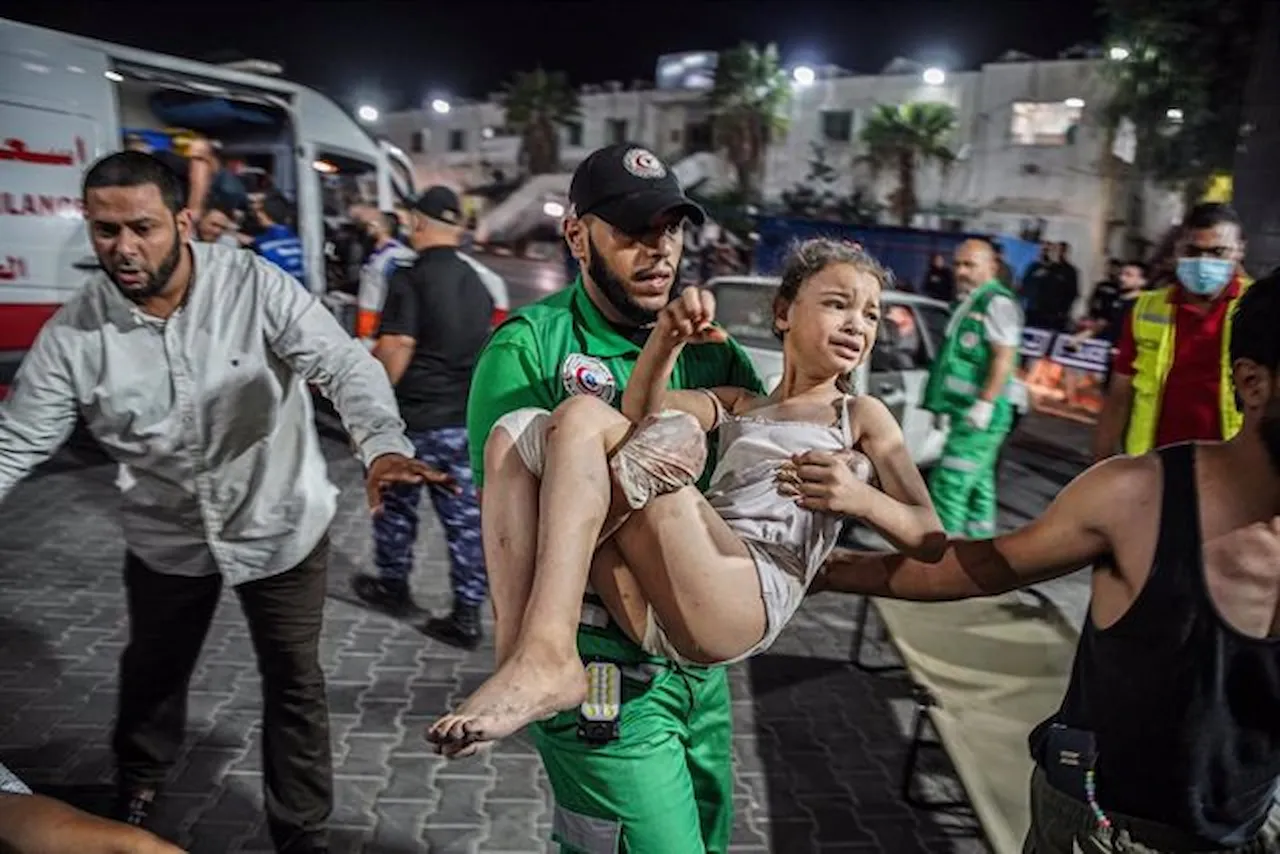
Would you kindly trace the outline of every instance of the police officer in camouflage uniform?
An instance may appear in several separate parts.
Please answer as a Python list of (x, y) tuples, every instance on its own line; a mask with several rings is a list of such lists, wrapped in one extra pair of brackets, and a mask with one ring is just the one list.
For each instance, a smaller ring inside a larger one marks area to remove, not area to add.
[[(493, 301), (475, 266), (459, 254), (463, 219), (459, 197), (444, 186), (428, 189), (413, 206), (411, 244), (418, 254), (412, 266), (399, 268), (392, 274), (373, 353), (388, 371), (418, 459), (452, 475), (457, 488), (430, 488), (431, 500), (447, 536), (454, 604), (450, 615), (429, 620), (423, 631), (437, 640), (471, 650), (481, 641), (480, 610), (488, 590), (480, 532), (480, 510), (472, 475), (466, 429), (467, 401), (473, 370), (490, 331)], [(420, 486), (391, 489), (383, 498), (383, 512), (374, 519), (376, 577), (361, 574), (352, 582), (359, 598), (393, 612), (406, 613), (412, 608), (408, 582), (413, 566), (413, 550), (418, 533)]]
[(933, 365), (925, 393), (924, 408), (949, 419), (950, 427), (943, 455), (929, 478), (930, 495), (945, 529), (952, 535), (984, 539), (994, 536), (996, 519), (996, 471), (1001, 447), (1013, 423), (1013, 407), (1006, 394), (1021, 338), (1022, 317), (1013, 292), (998, 279), (998, 252), (988, 240), (968, 240), (957, 249), (954, 269), (957, 294), (961, 301), (950, 320), (939, 357)]

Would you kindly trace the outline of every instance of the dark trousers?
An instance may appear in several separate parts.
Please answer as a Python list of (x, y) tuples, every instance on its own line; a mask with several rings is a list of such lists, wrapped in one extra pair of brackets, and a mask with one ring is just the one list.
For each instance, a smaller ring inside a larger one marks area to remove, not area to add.
[(1109, 828), (1101, 828), (1089, 805), (1051, 786), (1041, 768), (1035, 768), (1031, 785), (1031, 825), (1024, 843), (1023, 854), (1176, 854), (1180, 852), (1217, 852), (1221, 854), (1277, 854), (1280, 850), (1280, 806), (1274, 806), (1255, 839), (1240, 846), (1224, 848), (1212, 847), (1187, 832), (1159, 823), (1112, 813), (1108, 815), (1113, 825)]
[[(487, 578), (481, 537), (479, 500), (472, 476), (466, 430), (462, 427), (445, 427), (409, 433), (417, 459), (452, 476), (460, 488), (459, 494), (437, 486), (428, 488), (433, 506), (445, 531), (450, 557), (450, 580), (455, 602), (471, 606), (481, 606), (487, 593)], [(374, 520), (375, 565), (382, 580), (402, 583), (407, 582), (413, 567), (413, 549), (418, 534), (419, 508), (423, 487), (416, 485), (394, 485), (383, 493), (383, 510)]]
[[(317, 657), (325, 597), (329, 542), (327, 535), (297, 567), (283, 573), (235, 588), (248, 624), (262, 681), (264, 706), (262, 736), (265, 803), (271, 836), (279, 852), (308, 852), (325, 844), (324, 825), (332, 809), (333, 793), (331, 751), (324, 676)], [(222, 585), (221, 576), (181, 577), (154, 572), (132, 553), (126, 553), (124, 572), (130, 622), (130, 638), (121, 661), (118, 715), (113, 743), (121, 785), (133, 788), (159, 788), (178, 757), (184, 737), (189, 682), (218, 603)]]

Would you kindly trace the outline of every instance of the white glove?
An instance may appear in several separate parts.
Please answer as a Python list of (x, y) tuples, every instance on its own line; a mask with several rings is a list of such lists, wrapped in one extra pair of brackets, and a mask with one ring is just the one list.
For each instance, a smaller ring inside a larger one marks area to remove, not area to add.
[(973, 403), (964, 416), (965, 422), (971, 427), (978, 430), (987, 430), (991, 423), (995, 407), (993, 402), (979, 399)]

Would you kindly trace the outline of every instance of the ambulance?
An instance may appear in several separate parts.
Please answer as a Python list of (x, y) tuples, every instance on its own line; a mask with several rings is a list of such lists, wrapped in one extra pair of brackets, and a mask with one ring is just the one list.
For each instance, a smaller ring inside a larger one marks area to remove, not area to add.
[(207, 64), (121, 46), (0, 18), (0, 398), (44, 322), (98, 270), (83, 221), (80, 186), (84, 170), (100, 156), (122, 148), (125, 134), (159, 142), (198, 133), (221, 142), (224, 162), (233, 160), (264, 176), (296, 206), (298, 230), (305, 247), (307, 287), (321, 296), (328, 290), (324, 226), (341, 220), (354, 205), (369, 204), (385, 211), (413, 196), (412, 166), (399, 148), (373, 138), (335, 103), (314, 90), (268, 74)]

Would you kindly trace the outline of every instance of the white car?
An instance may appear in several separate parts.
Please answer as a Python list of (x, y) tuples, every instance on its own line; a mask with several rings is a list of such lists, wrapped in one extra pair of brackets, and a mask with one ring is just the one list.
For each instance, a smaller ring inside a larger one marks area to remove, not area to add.
[[(940, 301), (902, 291), (886, 291), (883, 296), (881, 328), (870, 358), (859, 370), (856, 387), (881, 399), (897, 417), (913, 460), (923, 470), (939, 460), (947, 433), (931, 413), (920, 408), (930, 366), (938, 352), (950, 315), (950, 306)], [(772, 330), (772, 305), (780, 281), (775, 277), (753, 276), (726, 276), (713, 279), (706, 285), (716, 296), (718, 322), (746, 349), (767, 388), (772, 391), (781, 379), (783, 360), (781, 343)]]

